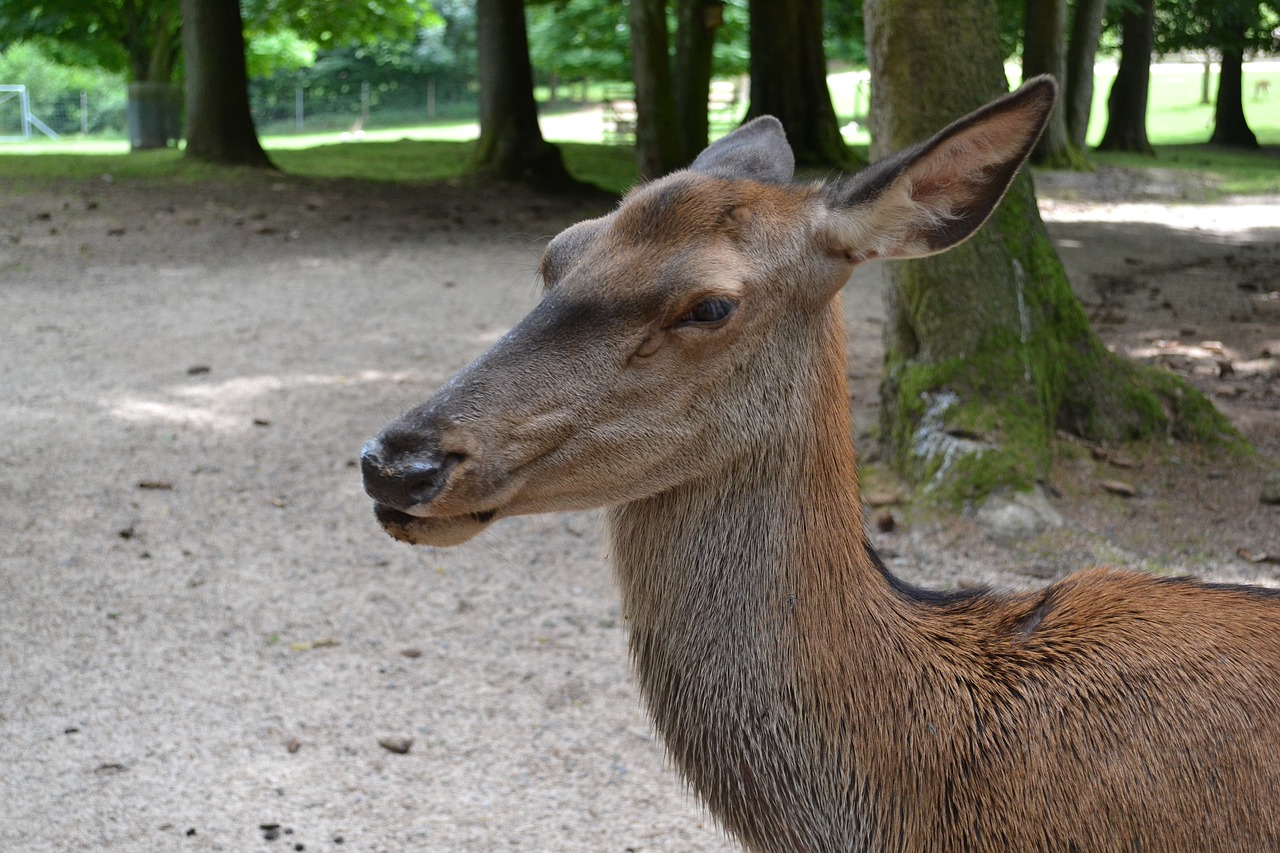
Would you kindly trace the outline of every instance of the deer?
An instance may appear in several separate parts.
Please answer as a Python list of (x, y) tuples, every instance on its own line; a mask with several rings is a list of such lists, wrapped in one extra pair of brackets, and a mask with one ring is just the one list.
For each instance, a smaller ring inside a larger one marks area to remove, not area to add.
[(549, 241), (541, 260), (542, 298), (524, 319), (435, 393), (388, 424), (361, 452), (362, 478), (382, 529), (404, 543), (441, 547), (464, 543), (503, 517), (601, 507), (636, 683), (672, 764), (725, 830), (748, 851), (1255, 851), (1280, 849), (1280, 598), (1271, 590), (1102, 567), (1086, 568), (1033, 592), (929, 591), (894, 577), (869, 543), (858, 486), (839, 294), (856, 263), (936, 254), (970, 237), (997, 205), (1041, 133), (1057, 95), (1051, 78), (1036, 78), (912, 147), (854, 174), (800, 184), (781, 123), (757, 118), (707, 147), (688, 168), (633, 188), (611, 213), (570, 226)]

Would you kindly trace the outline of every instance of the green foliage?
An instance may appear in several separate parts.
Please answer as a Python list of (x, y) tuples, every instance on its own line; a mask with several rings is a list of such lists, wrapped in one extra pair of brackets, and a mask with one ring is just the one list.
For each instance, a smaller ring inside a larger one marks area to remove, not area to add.
[(1171, 53), (1184, 50), (1228, 49), (1237, 52), (1257, 51), (1272, 52), (1280, 49), (1280, 3), (1269, 0), (1178, 0), (1174, 2), (1157, 3), (1155, 10), (1155, 32), (1157, 53)]
[(296, 71), (310, 66), (315, 62), (317, 46), (315, 42), (302, 38), (289, 28), (273, 32), (249, 34), (246, 41), (246, 62), (248, 75), (252, 78), (268, 77), (280, 71)]
[(67, 65), (98, 66), (113, 72), (127, 72), (131, 80), (170, 81), (179, 33), (179, 0), (101, 0), (92, 4), (79, 0), (5, 0), (0, 5), (0, 42), (38, 39), (53, 52), (54, 58)]
[(80, 93), (84, 91), (89, 108), (87, 122), (90, 132), (121, 129), (123, 123), (125, 92), (123, 75), (104, 72), (100, 70), (65, 65), (53, 59), (39, 42), (28, 41), (13, 44), (0, 53), (0, 82), (26, 85), (33, 113), (58, 133), (75, 133), (81, 129), (80, 110)]

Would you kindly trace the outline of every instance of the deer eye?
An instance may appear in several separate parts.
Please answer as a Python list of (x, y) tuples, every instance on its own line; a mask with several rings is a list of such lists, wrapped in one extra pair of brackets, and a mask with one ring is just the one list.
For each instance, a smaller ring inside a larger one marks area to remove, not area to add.
[(675, 325), (711, 325), (719, 323), (727, 319), (736, 307), (736, 303), (726, 297), (710, 297), (695, 304), (676, 321)]

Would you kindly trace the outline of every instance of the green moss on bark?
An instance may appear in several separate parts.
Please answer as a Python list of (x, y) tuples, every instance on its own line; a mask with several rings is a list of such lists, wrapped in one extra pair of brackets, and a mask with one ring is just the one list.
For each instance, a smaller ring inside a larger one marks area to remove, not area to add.
[[(1185, 382), (1161, 370), (1130, 363), (1108, 351), (1092, 331), (1037, 214), (1029, 181), (1020, 180), (974, 242), (979, 244), (955, 265), (909, 263), (894, 271), (897, 294), (888, 326), (881, 431), (888, 457), (901, 474), (929, 499), (952, 504), (981, 499), (997, 489), (1028, 489), (1048, 475), (1055, 430), (1062, 429), (1087, 439), (1106, 443), (1167, 438), (1243, 447), (1239, 435), (1211, 403)], [(938, 291), (972, 287), (970, 296), (952, 301), (953, 313), (939, 312)], [(1004, 257), (1007, 268), (980, 278), (974, 267), (994, 255)]]

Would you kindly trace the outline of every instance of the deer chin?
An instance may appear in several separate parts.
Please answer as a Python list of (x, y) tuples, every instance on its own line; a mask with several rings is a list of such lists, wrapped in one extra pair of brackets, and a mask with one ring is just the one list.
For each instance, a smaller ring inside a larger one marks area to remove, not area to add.
[(397, 540), (415, 545), (425, 545), (437, 547), (449, 547), (468, 541), (486, 529), (497, 517), (497, 509), (451, 516), (424, 517), (413, 515), (376, 503), (373, 512), (379, 523), (388, 534)]

